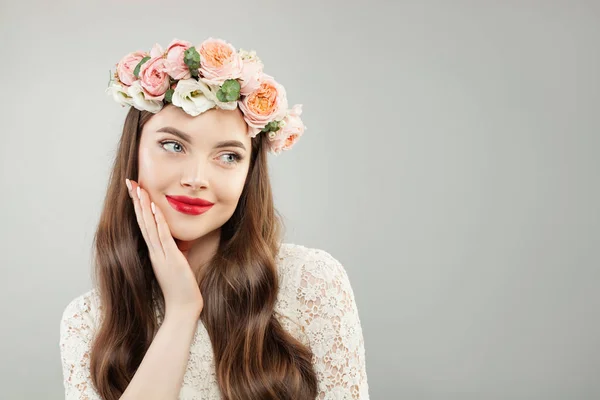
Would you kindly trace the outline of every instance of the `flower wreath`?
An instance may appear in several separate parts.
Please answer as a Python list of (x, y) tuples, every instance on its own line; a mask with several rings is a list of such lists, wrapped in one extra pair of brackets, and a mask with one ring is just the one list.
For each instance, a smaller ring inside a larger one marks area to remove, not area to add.
[(197, 46), (175, 38), (165, 51), (157, 42), (150, 52), (136, 51), (125, 56), (116, 65), (116, 72), (110, 76), (107, 92), (122, 106), (129, 105), (139, 110), (157, 113), (168, 103), (181, 108), (190, 115), (195, 116), (215, 107), (233, 111), (238, 105), (248, 126), (248, 135), (253, 138), (260, 133), (268, 134), (270, 153), (278, 154), (291, 148), (306, 129), (301, 119), (302, 105), (298, 104), (289, 109), (285, 88), (271, 77), (263, 72), (263, 64), (254, 51), (236, 50), (232, 45), (221, 39), (209, 38)]

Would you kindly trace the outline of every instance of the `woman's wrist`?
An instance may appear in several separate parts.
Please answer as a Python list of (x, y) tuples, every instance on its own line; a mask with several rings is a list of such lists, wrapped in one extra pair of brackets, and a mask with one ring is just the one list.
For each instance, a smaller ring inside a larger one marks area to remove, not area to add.
[(197, 321), (199, 318), (201, 310), (197, 308), (185, 308), (179, 307), (170, 309), (166, 306), (165, 313), (164, 321), (170, 320), (174, 320), (178, 322), (187, 321), (187, 320), (192, 321)]

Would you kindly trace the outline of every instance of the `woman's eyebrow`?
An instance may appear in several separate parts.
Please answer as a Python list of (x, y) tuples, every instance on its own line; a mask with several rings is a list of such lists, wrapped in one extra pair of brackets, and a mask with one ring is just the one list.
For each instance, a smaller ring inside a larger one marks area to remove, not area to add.
[[(159, 132), (164, 132), (172, 134), (187, 142), (191, 144), (193, 141), (191, 135), (188, 134), (174, 127), (167, 126), (161, 128), (156, 131)], [(218, 142), (214, 147), (216, 148), (231, 147), (238, 147), (246, 151), (246, 149), (243, 143), (239, 141), (235, 140), (229, 140), (225, 141)]]
[(246, 149), (242, 142), (235, 140), (229, 140), (227, 141), (222, 141), (218, 142), (215, 146), (215, 148), (233, 147), (237, 147), (246, 150)]
[(192, 139), (191, 136), (177, 129), (177, 128), (167, 126), (161, 128), (156, 131), (159, 132), (164, 132), (172, 134), (189, 143), (192, 143)]

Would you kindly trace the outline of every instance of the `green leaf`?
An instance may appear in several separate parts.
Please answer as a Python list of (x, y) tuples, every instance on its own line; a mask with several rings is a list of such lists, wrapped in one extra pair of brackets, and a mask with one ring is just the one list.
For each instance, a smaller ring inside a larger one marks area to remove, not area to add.
[(196, 70), (201, 67), (200, 66), (200, 54), (199, 54), (194, 46), (193, 46), (189, 48), (184, 52), (184, 62), (188, 67), (191, 71)]
[(172, 98), (174, 91), (174, 89), (168, 89), (165, 94), (165, 101), (169, 102), (170, 103), (172, 102)]
[(268, 133), (269, 132), (275, 132), (279, 130), (279, 122), (277, 121), (272, 121), (268, 123), (261, 131), (262, 132)]
[(231, 102), (239, 99), (240, 95), (240, 91), (241, 87), (239, 82), (234, 79), (227, 79), (222, 85), (219, 91), (220, 92), (222, 91), (226, 100), (219, 100), (222, 101)]
[(216, 94), (217, 99), (222, 102), (228, 102), (227, 97), (227, 96), (223, 91), (222, 89), (219, 89)]
[(146, 56), (137, 64), (134, 70), (134, 76), (137, 78), (139, 78), (139, 74), (141, 66), (151, 58), (150, 56)]

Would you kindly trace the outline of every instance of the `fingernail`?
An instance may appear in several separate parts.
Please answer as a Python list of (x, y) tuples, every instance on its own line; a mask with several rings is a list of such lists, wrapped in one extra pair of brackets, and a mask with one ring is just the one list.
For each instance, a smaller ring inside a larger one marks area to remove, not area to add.
[(141, 191), (139, 185), (137, 188), (137, 195), (140, 200), (141, 200)]
[(126, 178), (126, 184), (129, 192), (131, 192), (132, 188), (132, 186), (130, 180)]
[(155, 206), (153, 202), (151, 202), (151, 207), (153, 214), (156, 214)]

